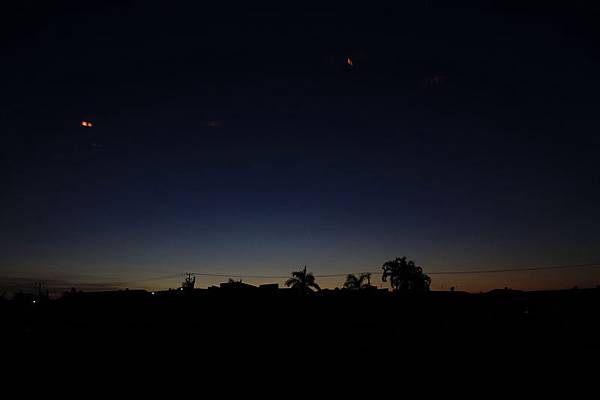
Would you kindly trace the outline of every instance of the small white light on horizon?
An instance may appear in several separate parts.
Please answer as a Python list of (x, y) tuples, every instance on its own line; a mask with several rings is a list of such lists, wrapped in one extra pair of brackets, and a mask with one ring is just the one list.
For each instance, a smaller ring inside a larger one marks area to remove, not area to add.
[(36, 302), (36, 300), (31, 301), (33, 302), (34, 305)]
[(155, 292), (153, 291), (150, 293), (153, 295), (155, 295)]

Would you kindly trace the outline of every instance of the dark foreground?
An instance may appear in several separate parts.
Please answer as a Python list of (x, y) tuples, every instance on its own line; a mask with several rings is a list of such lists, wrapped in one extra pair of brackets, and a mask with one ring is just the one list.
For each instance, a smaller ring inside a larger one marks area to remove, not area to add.
[(75, 352), (81, 357), (122, 359), (125, 355), (172, 359), (201, 357), (215, 359), (231, 358), (248, 359), (266, 357), (277, 359), (304, 358), (323, 360), (340, 360), (344, 358), (442, 360), (512, 359), (522, 361), (558, 358), (597, 359), (600, 354), (600, 289), (580, 289), (548, 292), (497, 291), (484, 294), (433, 292), (421, 295), (406, 295), (376, 291), (357, 292), (327, 291), (310, 295), (300, 295), (289, 290), (205, 290), (161, 292), (127, 291), (100, 293), (80, 293), (49, 301), (4, 302), (1, 306), (3, 343), (14, 344), (13, 348), (65, 354)]

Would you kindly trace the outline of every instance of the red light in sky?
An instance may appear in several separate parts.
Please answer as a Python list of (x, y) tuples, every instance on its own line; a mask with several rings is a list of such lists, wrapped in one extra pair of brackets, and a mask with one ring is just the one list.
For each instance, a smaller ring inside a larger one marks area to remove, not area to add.
[(349, 66), (353, 66), (353, 62), (351, 58), (349, 56), (346, 61), (346, 62)]
[(81, 121), (81, 126), (86, 127), (91, 127), (93, 126), (92, 122), (86, 121)]

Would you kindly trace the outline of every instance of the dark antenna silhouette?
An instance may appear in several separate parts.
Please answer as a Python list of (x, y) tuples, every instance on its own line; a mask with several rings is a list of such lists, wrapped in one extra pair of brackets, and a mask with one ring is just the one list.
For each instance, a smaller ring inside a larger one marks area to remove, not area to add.
[(49, 299), (49, 293), (48, 288), (44, 291), (42, 282), (35, 282), (34, 285), (35, 290), (36, 288), (36, 293), (35, 297), (37, 301), (45, 300)]

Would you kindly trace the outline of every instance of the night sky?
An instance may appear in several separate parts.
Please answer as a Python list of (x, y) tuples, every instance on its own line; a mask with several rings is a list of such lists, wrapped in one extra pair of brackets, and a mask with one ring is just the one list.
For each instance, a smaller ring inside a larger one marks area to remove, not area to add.
[[(596, 12), (584, 3), (568, 2), (568, 9), (546, 5), (447, 8), (432, 2), (414, 2), (395, 9), (314, 8), (310, 9), (211, 9), (174, 2), (129, 1), (43, 2), (21, 1), (1, 12), (0, 163), (0, 288), (42, 280), (50, 286), (176, 288), (181, 278), (165, 278), (187, 271), (229, 274), (284, 275), (304, 264), (318, 275), (376, 270), (388, 259), (405, 254), (430, 272), (589, 263), (600, 261), (600, 121), (598, 109), (600, 58)], [(433, 275), (432, 289), (484, 290), (505, 286), (528, 289), (599, 285), (600, 268), (555, 271), (451, 276)], [(320, 279), (324, 287), (340, 286), (344, 278)], [(198, 278), (201, 287), (225, 280)]]

